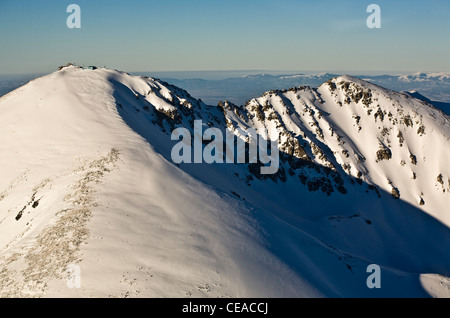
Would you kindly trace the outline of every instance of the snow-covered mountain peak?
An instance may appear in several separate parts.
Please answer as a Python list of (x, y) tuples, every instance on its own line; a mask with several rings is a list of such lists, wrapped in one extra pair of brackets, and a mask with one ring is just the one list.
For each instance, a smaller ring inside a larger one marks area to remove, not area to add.
[[(323, 84), (319, 88), (301, 87), (267, 92), (260, 97), (249, 101), (244, 108), (246, 113), (238, 118), (231, 111), (227, 115), (237, 123), (240, 117), (249, 126), (277, 129), (280, 135), (280, 151), (299, 159), (310, 161), (333, 171), (339, 171), (343, 177), (350, 176), (358, 181), (378, 187), (398, 198), (423, 208), (424, 202), (433, 202), (425, 210), (448, 225), (450, 220), (446, 212), (448, 205), (450, 184), (436, 185), (441, 175), (448, 180), (449, 173), (446, 162), (450, 155), (447, 145), (449, 141), (450, 131), (449, 117), (422, 100), (416, 99), (407, 94), (391, 91), (351, 76), (339, 76)], [(439, 156), (435, 155), (434, 149), (439, 149)]]

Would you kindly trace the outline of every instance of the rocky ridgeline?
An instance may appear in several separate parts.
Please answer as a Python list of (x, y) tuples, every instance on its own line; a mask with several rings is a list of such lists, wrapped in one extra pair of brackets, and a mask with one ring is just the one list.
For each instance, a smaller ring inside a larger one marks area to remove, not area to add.
[[(424, 157), (414, 153), (407, 144), (420, 143), (420, 138), (426, 138), (428, 131), (419, 107), (433, 107), (406, 94), (395, 92), (346, 76), (331, 79), (318, 88), (304, 87), (296, 87), (285, 90), (271, 90), (239, 107), (227, 101), (221, 102), (216, 106), (210, 106), (193, 97), (186, 91), (162, 81), (145, 77), (149, 88), (144, 94), (133, 92), (133, 106), (127, 105), (126, 98), (117, 103), (119, 108), (133, 107), (132, 111), (145, 116), (152, 123), (169, 135), (175, 128), (184, 127), (193, 132), (195, 120), (202, 120), (207, 126), (232, 131), (238, 136), (241, 129), (258, 128), (276, 129), (279, 135), (280, 167), (275, 175), (262, 175), (259, 171), (262, 163), (247, 164), (247, 174), (244, 179), (249, 186), (256, 179), (263, 180), (267, 179), (273, 182), (285, 182), (292, 177), (311, 191), (321, 191), (329, 195), (335, 192), (347, 194), (346, 185), (360, 185), (380, 196), (379, 185), (373, 180), (371, 171), (375, 165), (388, 165), (410, 169), (411, 180), (417, 180), (417, 175), (414, 169)], [(393, 198), (401, 198), (403, 184), (385, 177), (385, 190), (392, 192)], [(371, 135), (371, 143), (364, 150), (354, 144), (354, 138)], [(160, 107), (161, 103), (151, 102), (154, 98), (161, 100), (170, 107)], [(450, 185), (442, 181), (444, 191), (449, 191)], [(419, 193), (417, 204), (425, 204)], [(394, 162), (398, 156), (408, 158)], [(443, 175), (441, 180), (447, 180), (449, 176)]]

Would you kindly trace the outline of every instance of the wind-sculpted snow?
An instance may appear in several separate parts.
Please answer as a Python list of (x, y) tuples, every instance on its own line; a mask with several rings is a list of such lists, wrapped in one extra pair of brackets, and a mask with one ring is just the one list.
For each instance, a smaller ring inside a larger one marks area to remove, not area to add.
[[(65, 272), (70, 264), (75, 264), (81, 261), (80, 248), (89, 236), (88, 222), (92, 216), (91, 209), (99, 204), (95, 199), (94, 195), (96, 191), (94, 185), (102, 182), (104, 175), (116, 167), (116, 163), (119, 158), (119, 152), (113, 148), (110, 153), (105, 156), (87, 163), (65, 175), (46, 179), (33, 188), (32, 200), (27, 204), (15, 219), (22, 222), (27, 221), (24, 231), (17, 236), (14, 241), (9, 243), (7, 248), (15, 250), (13, 254), (3, 260), (1, 266), (0, 275), (1, 297), (18, 297), (39, 295), (45, 292), (48, 280), (54, 278), (65, 279)], [(51, 217), (52, 223), (45, 227), (37, 236), (34, 243), (24, 248), (17, 249), (14, 243), (28, 234), (35, 219), (34, 214), (39, 213), (39, 204), (51, 189), (53, 184), (72, 175), (82, 175), (68, 190), (69, 192), (62, 200), (65, 206)], [(31, 215), (22, 219), (23, 213)], [(18, 263), (23, 265), (17, 267)]]
[[(450, 256), (450, 219), (448, 215), (450, 196), (449, 146), (450, 126), (448, 116), (428, 104), (405, 93), (397, 93), (349, 76), (336, 77), (316, 88), (304, 87), (269, 91), (241, 106), (226, 101), (212, 107), (194, 98), (186, 91), (159, 80), (106, 69), (86, 70), (73, 65), (36, 80), (0, 98), (0, 163), (2, 167), (0, 182), (0, 295), (9, 297), (84, 296), (115, 297), (360, 297), (449, 296)], [(262, 162), (224, 163), (174, 163), (170, 154), (177, 141), (170, 138), (175, 129), (184, 128), (194, 135), (196, 121), (203, 123), (204, 129), (215, 128), (250, 143), (244, 132), (251, 128), (278, 136), (280, 159), (278, 172), (269, 175), (261, 174)], [(378, 264), (382, 271), (382, 289), (369, 289), (366, 284), (369, 264)], [(67, 283), (71, 266), (78, 266), (82, 285), (76, 288)]]

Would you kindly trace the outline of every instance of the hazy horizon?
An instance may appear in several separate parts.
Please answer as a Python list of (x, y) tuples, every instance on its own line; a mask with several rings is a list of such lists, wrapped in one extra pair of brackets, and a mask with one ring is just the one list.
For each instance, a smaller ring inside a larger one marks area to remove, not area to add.
[(345, 0), (338, 3), (328, 0), (316, 2), (253, 0), (244, 1), (231, 0), (226, 2), (200, 0), (184, 1), (178, 0), (162, 1), (94, 1), (80, 0), (75, 2), (81, 9), (81, 29), (68, 28), (66, 21), (70, 15), (66, 10), (71, 1), (14, 1), (2, 0), (0, 4), (0, 38), (2, 45), (0, 56), (0, 74), (49, 73), (57, 67), (71, 61), (78, 64), (104, 66), (129, 72), (160, 72), (258, 70), (278, 70), (283, 73), (299, 70), (315, 70), (319, 72), (342, 73), (383, 72), (450, 72), (450, 44), (442, 35), (450, 32), (450, 21), (447, 14), (450, 10), (450, 2), (442, 0), (426, 2), (415, 0), (404, 3), (382, 0), (376, 2), (381, 9), (381, 29), (371, 29), (365, 24), (370, 14), (366, 10), (370, 2)]
[[(143, 75), (158, 77), (170, 78), (183, 80), (192, 79), (219, 80), (245, 76), (257, 75), (261, 75), (265, 74), (274, 76), (291, 75), (310, 75), (326, 73), (328, 74), (364, 76), (397, 75), (407, 75), (419, 72), (426, 73), (442, 73), (440, 72), (428, 71), (424, 70), (420, 71), (359, 71), (355, 72), (347, 71), (306, 70), (296, 70), (292, 71), (284, 70), (195, 70), (173, 71), (130, 71), (122, 69), (117, 69), (134, 75), (144, 76)], [(0, 73), (0, 80), (17, 80), (26, 79), (32, 77), (40, 77), (51, 73), (57, 70), (56, 66), (55, 69), (48, 72), (26, 73)], [(450, 72), (441, 72), (445, 74)]]

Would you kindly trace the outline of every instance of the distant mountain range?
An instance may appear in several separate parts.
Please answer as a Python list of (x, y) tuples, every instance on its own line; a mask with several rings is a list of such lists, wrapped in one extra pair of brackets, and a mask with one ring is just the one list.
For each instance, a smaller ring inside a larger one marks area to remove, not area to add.
[[(300, 81), (324, 81), (320, 84), (269, 90), (239, 105), (227, 101), (211, 106), (171, 83), (156, 79), (103, 68), (94, 70), (68, 65), (57, 72), (36, 79), (0, 98), (0, 297), (431, 297), (450, 296), (450, 137), (450, 117), (415, 92), (397, 92), (351, 76), (305, 75), (279, 77), (255, 76), (239, 79), (243, 83)], [(250, 163), (254, 137), (244, 134), (251, 129), (267, 131), (266, 139), (275, 140), (279, 162), (273, 174), (263, 174), (261, 169), (269, 164), (260, 155)], [(184, 144), (182, 155), (191, 158), (191, 153), (212, 154), (220, 161), (219, 149), (243, 147), (246, 161), (224, 163), (173, 161), (174, 148)], [(368, 269), (374, 263), (381, 269), (381, 289), (371, 289), (367, 285)], [(445, 76), (416, 74), (413, 82), (446, 81)], [(81, 288), (69, 288), (68, 281), (74, 276), (68, 270), (75, 268), (81, 276)], [(176, 131), (195, 137), (181, 140), (172, 134)], [(220, 135), (230, 137), (231, 141), (219, 139)]]
[[(189, 79), (161, 78), (164, 80), (187, 90), (194, 96), (201, 99), (208, 104), (216, 104), (224, 98), (233, 103), (239, 105), (243, 104), (253, 97), (263, 94), (265, 91), (273, 89), (284, 89), (292, 87), (305, 85), (313, 87), (317, 87), (326, 81), (338, 75), (329, 73), (321, 73), (317, 74), (281, 75), (273, 75), (265, 74), (236, 77), (220, 80)], [(354, 76), (396, 91), (416, 91), (425, 96), (437, 107), (450, 114), (450, 73), (415, 73), (408, 75), (398, 75)]]

